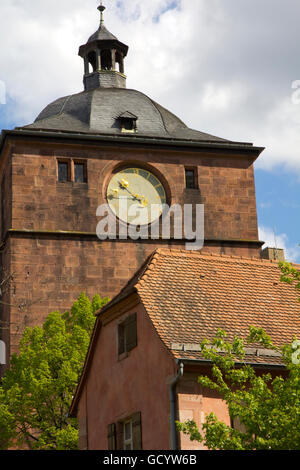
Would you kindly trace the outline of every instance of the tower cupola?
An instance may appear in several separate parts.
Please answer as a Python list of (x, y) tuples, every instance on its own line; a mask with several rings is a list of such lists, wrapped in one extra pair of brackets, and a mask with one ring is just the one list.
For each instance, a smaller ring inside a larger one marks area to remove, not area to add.
[(92, 90), (100, 87), (105, 88), (126, 88), (126, 76), (124, 72), (124, 60), (128, 51), (128, 46), (119, 41), (113, 34), (108, 31), (104, 24), (104, 20), (103, 16), (105, 9), (101, 1), (99, 8), (100, 14), (100, 24), (98, 30), (88, 39), (87, 43), (79, 48), (79, 56), (83, 58), (84, 62), (84, 86), (85, 90)]

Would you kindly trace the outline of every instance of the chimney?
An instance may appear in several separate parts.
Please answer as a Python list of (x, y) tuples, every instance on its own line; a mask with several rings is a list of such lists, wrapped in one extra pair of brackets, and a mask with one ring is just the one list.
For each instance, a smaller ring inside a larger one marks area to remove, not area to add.
[(284, 262), (285, 260), (285, 256), (284, 249), (283, 249), (267, 247), (261, 250), (261, 258), (264, 259), (272, 260), (280, 262)]

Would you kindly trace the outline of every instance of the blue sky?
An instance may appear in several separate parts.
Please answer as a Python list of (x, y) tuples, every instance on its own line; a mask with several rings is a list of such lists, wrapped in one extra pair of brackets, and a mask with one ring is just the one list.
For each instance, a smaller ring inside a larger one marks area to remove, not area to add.
[(279, 167), (270, 171), (265, 171), (260, 169), (256, 169), (255, 173), (258, 217), (259, 227), (269, 227), (269, 244), (273, 241), (273, 245), (277, 244), (278, 246), (282, 245), (282, 236), (285, 235), (284, 239), (285, 245), (292, 260), (300, 262), (299, 252), (300, 234), (300, 186), (299, 177), (292, 172), (287, 171)]
[[(261, 237), (269, 244), (285, 248), (290, 260), (300, 262), (300, 224), (299, 220), (300, 202), (300, 85), (299, 35), (300, 2), (296, 0), (192, 0), (105, 0), (105, 24), (121, 41), (129, 45), (129, 52), (125, 65), (128, 88), (140, 90), (177, 115), (190, 127), (231, 140), (252, 142), (256, 145), (266, 147), (255, 166), (258, 217)], [(99, 23), (98, 0), (52, 0), (50, 10), (48, 3), (37, 0), (0, 0), (0, 103), (1, 99), (1, 82), (5, 83), (7, 104), (0, 104), (0, 129), (9, 128), (30, 123), (47, 104), (59, 97), (82, 91), (83, 64), (78, 57), (78, 49), (97, 28)]]

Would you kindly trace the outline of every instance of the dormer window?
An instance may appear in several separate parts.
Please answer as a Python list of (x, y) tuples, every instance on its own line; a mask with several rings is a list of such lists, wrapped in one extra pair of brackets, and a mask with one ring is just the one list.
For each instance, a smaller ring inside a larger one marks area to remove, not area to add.
[(127, 111), (119, 116), (118, 119), (122, 133), (132, 133), (136, 132), (137, 126), (137, 116)]
[(135, 130), (135, 121), (134, 121), (130, 119), (124, 119), (122, 122), (122, 132), (134, 132)]

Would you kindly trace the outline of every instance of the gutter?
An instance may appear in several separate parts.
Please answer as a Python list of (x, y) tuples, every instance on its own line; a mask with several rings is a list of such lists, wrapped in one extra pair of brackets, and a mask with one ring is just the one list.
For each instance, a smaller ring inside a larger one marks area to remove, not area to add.
[[(235, 365), (238, 366), (249, 365), (254, 368), (257, 369), (278, 369), (283, 370), (287, 369), (285, 364), (264, 363), (250, 362), (244, 361), (246, 362), (236, 362)], [(201, 359), (190, 359), (180, 358), (182, 359), (177, 359), (184, 365), (191, 365), (200, 366), (198, 365), (212, 366), (213, 362), (209, 360)]]
[(219, 142), (213, 141), (202, 141), (178, 139), (171, 137), (160, 137), (140, 135), (136, 135), (128, 137), (109, 134), (95, 134), (75, 133), (71, 131), (53, 130), (36, 130), (20, 128), (16, 128), (13, 130), (2, 130), (2, 136), (0, 140), (0, 151), (1, 151), (7, 136), (30, 137), (37, 137), (43, 139), (43, 138), (70, 139), (78, 141), (100, 142), (115, 143), (115, 142), (129, 144), (147, 144), (156, 146), (159, 145), (175, 147), (215, 149), (233, 150), (254, 153), (258, 156), (265, 148), (253, 146), (253, 144), (240, 142), (223, 141)]
[(175, 390), (180, 378), (183, 376), (184, 370), (184, 366), (183, 362), (179, 362), (179, 366), (177, 375), (173, 379), (171, 383), (170, 384), (170, 404), (171, 426), (171, 450), (177, 450), (177, 433), (175, 421), (176, 417), (176, 394)]

